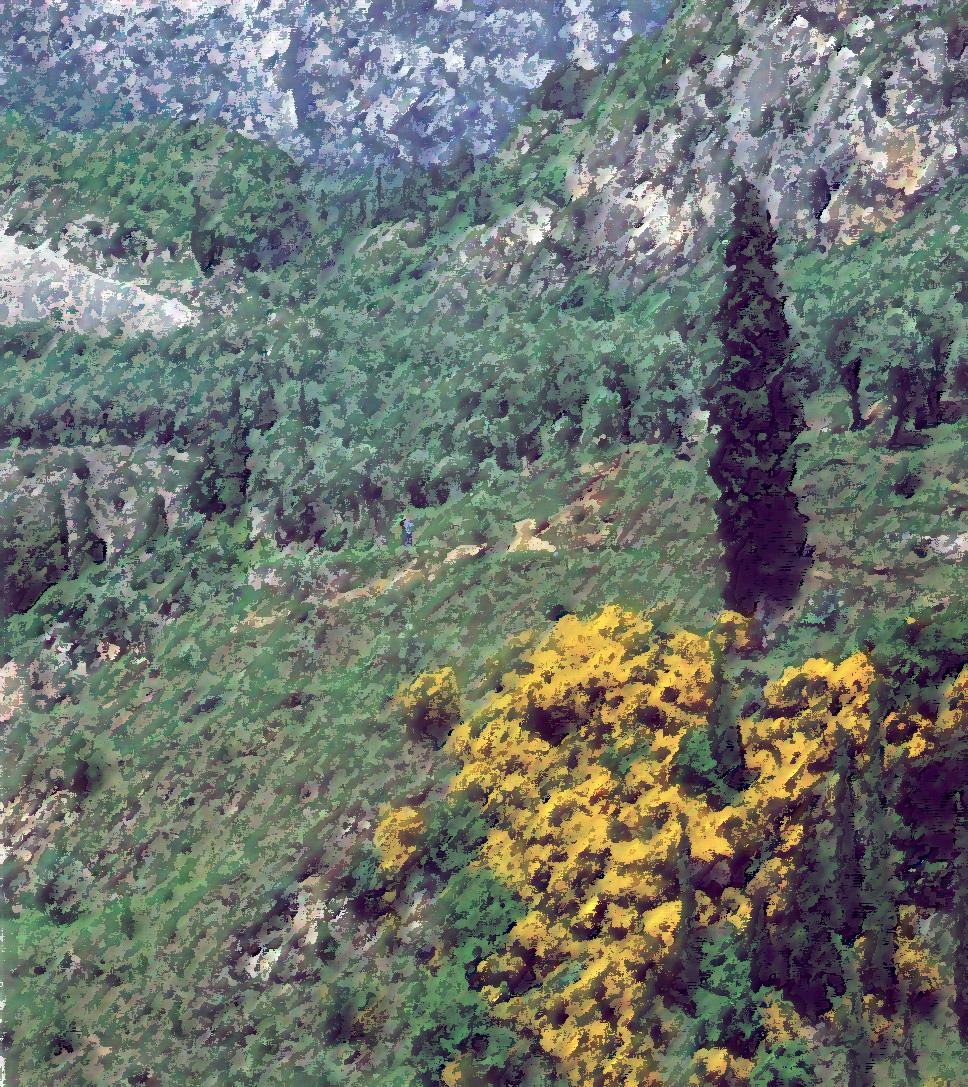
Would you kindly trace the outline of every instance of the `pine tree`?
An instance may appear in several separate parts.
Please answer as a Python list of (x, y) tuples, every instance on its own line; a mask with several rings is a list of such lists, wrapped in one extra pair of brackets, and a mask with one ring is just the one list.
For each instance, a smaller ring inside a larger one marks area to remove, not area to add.
[(805, 426), (802, 405), (793, 392), (789, 372), (790, 336), (773, 255), (776, 237), (755, 188), (745, 180), (735, 188), (734, 225), (726, 249), (726, 288), (716, 317), (723, 349), (722, 364), (708, 391), (711, 423), (718, 428), (718, 443), (709, 471), (721, 494), (717, 506), (727, 574), (726, 605), (750, 615), (762, 601), (789, 602), (802, 582), (806, 541), (805, 519), (799, 511), (791, 487), (795, 469), (794, 442)]
[(54, 494), (55, 514), (57, 522), (60, 555), (58, 564), (60, 575), (70, 570), (70, 532), (65, 501), (63, 491), (58, 487)]
[(222, 468), (216, 444), (216, 436), (212, 434), (203, 435), (202, 443), (194, 448), (191, 474), (186, 489), (191, 508), (207, 518), (225, 511), (225, 506), (220, 497), (220, 484)]
[(202, 196), (197, 192), (194, 197), (194, 206), (190, 237), (190, 250), (201, 272), (205, 275), (210, 275), (213, 267), (222, 257), (223, 243), (211, 225), (212, 209), (206, 206)]
[(141, 529), (135, 536), (132, 545), (135, 550), (145, 548), (152, 544), (159, 537), (167, 534), (167, 517), (164, 499), (161, 494), (155, 493), (150, 500)]
[(854, 765), (848, 735), (842, 727), (837, 726), (833, 766), (813, 817), (806, 825), (791, 900), (797, 920), (782, 933), (789, 950), (786, 979), (794, 1002), (805, 1008), (812, 1017), (822, 1014), (829, 1006), (831, 993), (843, 993), (845, 982), (841, 955), (837, 952), (841, 940), (851, 945), (859, 934), (861, 925), (861, 852), (856, 829), (852, 787)]
[(903, 1074), (905, 1082), (911, 1087), (917, 1087), (921, 1082), (918, 1072), (918, 1055), (915, 1040), (912, 1035), (912, 1027), (913, 1021), (910, 992), (908, 983), (902, 983), (900, 994), (900, 1005), (901, 1029), (897, 1044), (897, 1051), (893, 1059), (900, 1068)]
[(954, 336), (946, 330), (930, 332), (925, 336), (928, 345), (927, 356), (928, 361), (924, 367), (921, 395), (915, 409), (915, 430), (921, 430), (936, 427), (943, 421), (942, 399), (947, 376), (948, 361)]
[(300, 379), (296, 408), (297, 434), (297, 454), (300, 473), (305, 474), (309, 467), (309, 458), (307, 437), (309, 414), (306, 398), (305, 381)]

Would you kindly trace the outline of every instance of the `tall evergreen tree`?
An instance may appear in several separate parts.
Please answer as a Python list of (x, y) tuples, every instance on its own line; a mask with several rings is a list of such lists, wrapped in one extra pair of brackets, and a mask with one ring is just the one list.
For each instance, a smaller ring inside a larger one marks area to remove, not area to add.
[(701, 950), (697, 920), (698, 908), (696, 891), (692, 869), (692, 856), (687, 824), (684, 817), (680, 817), (680, 839), (677, 854), (677, 872), (681, 909), (676, 941), (676, 952), (671, 961), (678, 964), (674, 969), (684, 1005), (691, 1011), (694, 1007), (694, 994), (701, 980), (700, 959)]
[(87, 478), (86, 474), (76, 486), (72, 511), (72, 526), (74, 539), (71, 572), (72, 576), (77, 576), (89, 558), (97, 563), (104, 562), (106, 555), (105, 542), (98, 537), (95, 530), (96, 526), (90, 498)]
[(866, 815), (867, 836), (862, 875), (862, 896), (865, 914), (862, 924), (863, 946), (861, 976), (867, 990), (881, 997), (889, 1008), (894, 1006), (897, 995), (897, 979), (895, 962), (900, 886), (897, 874), (897, 859), (893, 839), (895, 816), (891, 803), (894, 791), (890, 771), (885, 767), (882, 714), (875, 711), (872, 715), (867, 751), (865, 793), (868, 799)]
[(846, 1012), (847, 1016), (842, 1038), (846, 1067), (845, 1087), (873, 1087), (873, 1055), (869, 1028), (864, 1003), (864, 991), (861, 983), (853, 950), (844, 946), (841, 939), (834, 937), (840, 953), (845, 983)]
[(772, 968), (772, 952), (767, 915), (767, 894), (763, 888), (758, 888), (752, 895), (750, 920), (747, 932), (748, 956), (750, 964), (751, 988), (755, 991), (773, 985), (775, 980)]
[(846, 731), (838, 726), (833, 766), (813, 816), (805, 824), (797, 872), (790, 876), (794, 886), (790, 898), (791, 919), (779, 936), (787, 958), (785, 985), (792, 1000), (813, 1018), (824, 1013), (830, 1005), (831, 995), (843, 993), (845, 984), (842, 955), (837, 951), (841, 940), (851, 945), (861, 930), (861, 850), (856, 827), (852, 783), (854, 764)]
[(960, 1037), (964, 1044), (968, 1046), (968, 787), (963, 787), (957, 799), (952, 871), (954, 882), (954, 899), (953, 903), (955, 946), (953, 973), (955, 981), (955, 996), (954, 1001)]
[(859, 934), (861, 923), (861, 847), (857, 835), (855, 807), (852, 787), (855, 765), (849, 746), (849, 736), (843, 727), (837, 726), (836, 747), (831, 785), (830, 808), (830, 834), (827, 847), (834, 890), (830, 900), (830, 928), (851, 944)]
[(742, 788), (745, 773), (745, 767), (738, 713), (731, 683), (726, 668), (726, 653), (714, 647), (712, 669), (713, 673), (714, 701), (709, 720), (710, 748), (723, 781), (732, 789)]
[(831, 323), (827, 343), (828, 356), (835, 371), (839, 372), (841, 383), (848, 396), (851, 415), (851, 430), (862, 430), (866, 425), (860, 403), (861, 373), (865, 353), (861, 350), (853, 350), (852, 340), (856, 334), (855, 321), (851, 316), (835, 317)]
[(802, 405), (793, 388), (789, 370), (790, 335), (774, 259), (776, 236), (754, 185), (744, 180), (735, 187), (734, 222), (725, 252), (726, 288), (716, 317), (723, 349), (723, 362), (708, 391), (711, 421), (718, 429), (718, 444), (709, 469), (720, 493), (717, 509), (727, 574), (726, 604), (749, 615), (762, 602), (789, 603), (801, 584), (805, 568), (806, 524), (791, 488), (795, 470), (793, 444), (805, 425)]
[(248, 495), (251, 472), (249, 465), (251, 450), (249, 442), (249, 432), (252, 425), (253, 408), (251, 403), (243, 401), (240, 384), (236, 382), (232, 389), (229, 412), (227, 461), (224, 484), (224, 498), (227, 508), (234, 511), (240, 509), (244, 504)]
[(152, 546), (158, 538), (164, 536), (167, 532), (167, 521), (166, 508), (163, 496), (159, 493), (155, 493), (149, 501), (140, 530), (135, 534), (132, 545), (135, 550)]
[(854, 335), (847, 360), (865, 367), (871, 374), (885, 374), (885, 390), (888, 409), (895, 422), (889, 442), (891, 446), (905, 445), (916, 439), (909, 429), (919, 404), (923, 403), (926, 381), (925, 374), (930, 365), (929, 345), (912, 314), (905, 309), (892, 307), (868, 314)]
[(70, 549), (70, 532), (63, 490), (58, 487), (54, 493), (54, 502), (57, 525), (60, 555), (59, 556), (59, 572), (63, 574), (70, 569), (71, 562)]
[(844, 979), (831, 917), (835, 915), (839, 885), (838, 874), (833, 868), (828, 850), (830, 829), (827, 813), (822, 809), (806, 822), (798, 858), (797, 872), (792, 873), (787, 918), (779, 934), (779, 943), (786, 951), (786, 967), (783, 987), (787, 997), (803, 1012), (814, 1020), (830, 1009), (831, 993), (843, 993)]
[(946, 327), (939, 329), (929, 329), (925, 337), (928, 345), (926, 365), (924, 367), (922, 395), (915, 409), (914, 421), (916, 430), (937, 427), (943, 420), (944, 413), (942, 401), (947, 375), (948, 363), (954, 336)]

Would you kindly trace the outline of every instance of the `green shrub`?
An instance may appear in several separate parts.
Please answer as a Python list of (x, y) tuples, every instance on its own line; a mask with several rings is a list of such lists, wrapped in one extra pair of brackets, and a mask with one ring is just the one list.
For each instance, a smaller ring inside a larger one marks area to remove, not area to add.
[(797, 1041), (791, 1041), (760, 1049), (750, 1079), (750, 1087), (814, 1087), (818, 1082), (814, 1062), (804, 1043)]

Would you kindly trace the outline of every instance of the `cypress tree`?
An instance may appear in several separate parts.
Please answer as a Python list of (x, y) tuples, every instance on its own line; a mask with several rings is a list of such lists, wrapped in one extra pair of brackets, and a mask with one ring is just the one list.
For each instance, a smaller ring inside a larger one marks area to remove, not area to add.
[(841, 383), (848, 396), (851, 414), (851, 430), (864, 430), (866, 422), (861, 411), (860, 400), (861, 373), (864, 354), (860, 348), (852, 348), (851, 341), (856, 335), (855, 321), (848, 317), (838, 317), (831, 324), (831, 331), (827, 343), (828, 356), (835, 370), (839, 372)]
[(306, 397), (304, 380), (300, 380), (296, 408), (297, 436), (296, 440), (298, 461), (300, 473), (305, 474), (309, 466), (307, 433), (309, 414)]
[(822, 811), (819, 819), (811, 819), (804, 828), (804, 835), (798, 858), (798, 871), (791, 875), (792, 887), (788, 909), (792, 915), (783, 929), (781, 939), (787, 950), (785, 992), (795, 1005), (813, 1020), (830, 1009), (830, 992), (843, 993), (844, 980), (832, 921), (839, 889), (838, 874), (833, 867), (829, 850), (830, 825)]
[(790, 335), (773, 254), (776, 237), (754, 186), (744, 180), (735, 187), (734, 220), (725, 255), (726, 287), (716, 316), (724, 355), (719, 370), (708, 391), (711, 423), (718, 427), (718, 443), (709, 470), (721, 494), (717, 506), (727, 577), (725, 599), (728, 606), (749, 615), (763, 602), (789, 603), (803, 580), (806, 541), (805, 518), (800, 514), (791, 487), (795, 470), (794, 442), (805, 426), (802, 404), (793, 391), (789, 373)]
[(678, 954), (673, 957), (673, 962), (679, 962), (678, 972), (685, 1005), (690, 1012), (694, 1007), (694, 994), (701, 981), (700, 960), (700, 946), (697, 927), (697, 916), (698, 910), (696, 890), (692, 872), (692, 861), (691, 846), (685, 817), (680, 816), (680, 840), (677, 855), (677, 872), (681, 909), (676, 941)]
[(243, 406), (240, 383), (236, 382), (232, 386), (226, 430), (226, 441), (225, 464), (222, 485), (222, 497), (227, 509), (236, 512), (243, 506), (247, 497), (251, 472), (248, 463), (251, 453), (249, 442), (249, 430), (252, 412), (248, 405)]
[(956, 813), (952, 870), (954, 881), (954, 896), (953, 905), (955, 948), (953, 966), (953, 974), (955, 982), (955, 994), (954, 1003), (959, 1032), (963, 1044), (968, 1045), (968, 787), (964, 787), (956, 800)]
[(893, 840), (894, 813), (889, 803), (893, 792), (884, 763), (883, 725), (880, 713), (873, 712), (868, 743), (867, 788), (867, 837), (862, 876), (862, 895), (865, 912), (862, 924), (863, 952), (861, 975), (867, 990), (880, 996), (889, 1008), (893, 1007), (897, 994), (897, 980), (895, 964), (896, 935), (899, 918), (899, 883), (896, 872), (896, 856)]
[(714, 647), (712, 664), (714, 699), (709, 721), (710, 749), (723, 782), (731, 789), (738, 789), (742, 787), (745, 774), (745, 767), (737, 709), (730, 680), (726, 670), (725, 653)]
[(767, 915), (767, 895), (765, 889), (759, 887), (752, 897), (750, 922), (747, 930), (748, 956), (750, 964), (751, 987), (754, 992), (774, 984), (775, 980), (772, 969), (772, 952)]
[(73, 506), (74, 553), (71, 569), (72, 576), (78, 576), (88, 557), (96, 563), (105, 562), (106, 552), (105, 543), (95, 534), (95, 522), (88, 489), (87, 475), (79, 481)]
[(156, 493), (152, 496), (147, 509), (142, 527), (136, 534), (132, 542), (133, 549), (138, 550), (146, 547), (159, 537), (167, 534), (167, 520), (165, 503), (161, 494)]
[(786, 981), (793, 1001), (814, 1017), (829, 1008), (831, 993), (843, 993), (845, 984), (842, 955), (837, 952), (841, 942), (853, 943), (861, 929), (861, 851), (856, 828), (852, 788), (853, 760), (846, 731), (838, 725), (833, 766), (827, 780), (827, 788), (818, 803), (815, 817), (805, 825), (804, 836), (791, 904), (796, 914), (795, 924), (788, 925), (782, 936), (788, 950)]
[(900, 990), (901, 1018), (901, 1030), (894, 1059), (901, 1069), (906, 1083), (911, 1087), (915, 1087), (921, 1082), (918, 1072), (918, 1053), (912, 1033), (912, 1025), (913, 1021), (910, 992), (908, 983), (903, 983)]
[(854, 763), (850, 750), (848, 733), (839, 724), (837, 728), (831, 799), (831, 825), (830, 845), (832, 876), (834, 881), (829, 920), (831, 928), (851, 944), (860, 932), (861, 918), (861, 903), (860, 898), (862, 878), (860, 862), (861, 850), (856, 827), (852, 787)]
[(206, 434), (199, 445), (194, 448), (194, 461), (186, 490), (192, 509), (207, 518), (225, 511), (225, 506), (220, 497), (220, 483), (222, 469), (214, 435)]
[(847, 1002), (847, 1021), (842, 1039), (846, 1062), (846, 1087), (873, 1087), (873, 1055), (869, 1030), (864, 1006), (863, 993), (854, 954), (839, 938), (834, 937), (840, 953), (842, 968), (845, 980), (845, 994)]
[(197, 192), (194, 196), (194, 206), (189, 243), (192, 254), (201, 272), (206, 276), (210, 275), (213, 267), (220, 260), (224, 244), (211, 225), (212, 209), (206, 206), (201, 195)]
[(924, 368), (922, 395), (915, 409), (915, 428), (919, 430), (936, 427), (943, 421), (942, 399), (947, 375), (948, 357), (950, 353), (953, 336), (944, 331), (926, 335), (928, 346), (928, 361)]
[(70, 531), (63, 491), (58, 487), (54, 492), (55, 514), (57, 521), (60, 556), (59, 557), (59, 573), (63, 574), (69, 570), (71, 565), (70, 546)]

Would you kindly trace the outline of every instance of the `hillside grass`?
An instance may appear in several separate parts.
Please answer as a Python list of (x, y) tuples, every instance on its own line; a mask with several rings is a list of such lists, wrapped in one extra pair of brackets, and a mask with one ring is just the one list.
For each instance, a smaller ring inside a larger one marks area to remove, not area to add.
[[(611, 603), (658, 615), (667, 626), (708, 634), (720, 614), (723, 574), (708, 464), (714, 441), (697, 411), (718, 351), (710, 320), (722, 285), (716, 245), (678, 279), (658, 280), (635, 298), (614, 298), (593, 266), (537, 293), (528, 284), (557, 241), (545, 239), (512, 279), (481, 280), (464, 259), (494, 243), (488, 233), (525, 203), (565, 204), (565, 168), (595, 134), (654, 122), (695, 50), (722, 48), (736, 29), (723, 19), (708, 42), (635, 42), (616, 69), (593, 84), (573, 126), (556, 109), (536, 109), (497, 157), (381, 210), (372, 191), (322, 205), (312, 179), (282, 155), (211, 126), (142, 125), (60, 135), (5, 115), (0, 183), (11, 228), (28, 244), (57, 240), (73, 258), (192, 298), (200, 326), (159, 339), (80, 336), (51, 324), (4, 329), (0, 350), (0, 436), (13, 577), (60, 547), (55, 480), (44, 450), (107, 457), (122, 445), (185, 454), (196, 474), (173, 524), (107, 563), (63, 563), (26, 611), (5, 619), (1, 643), (7, 706), (4, 790), (13, 847), (3, 869), (10, 956), (8, 1067), (19, 1082), (414, 1086), (439, 1082), (441, 1056), (483, 1037), (494, 1066), (523, 1043), (493, 1020), (464, 971), (480, 950), (460, 943), (448, 959), (431, 959), (436, 937), (447, 930), (493, 937), (523, 913), (508, 888), (463, 874), (481, 833), (474, 810), (439, 818), (440, 866), (424, 890), (443, 899), (429, 918), (405, 894), (389, 913), (374, 838), (384, 808), (434, 806), (458, 766), (451, 754), (413, 735), (397, 693), (422, 672), (452, 668), (469, 712), (481, 708), (563, 615), (589, 618)], [(789, 611), (769, 616), (763, 651), (729, 665), (740, 709), (754, 711), (766, 683), (817, 655), (833, 662), (882, 642), (908, 620), (957, 624), (965, 614), (966, 417), (953, 410), (912, 448), (891, 449), (879, 314), (915, 299), (921, 315), (963, 321), (965, 181), (950, 182), (885, 233), (824, 255), (788, 249), (782, 265), (810, 428), (799, 438), (796, 487), (814, 551), (808, 580)], [(870, 350), (861, 395), (870, 426), (853, 432), (826, 315), (833, 311)], [(924, 1087), (960, 1074), (948, 1024), (926, 1016), (912, 1027)], [(963, 332), (951, 354), (945, 399), (957, 407), (965, 395)], [(518, 524), (529, 521), (549, 550), (509, 552)], [(405, 509), (417, 519), (416, 548), (401, 548), (396, 527)], [(536, 1060), (532, 1083), (555, 1084), (555, 1067)], [(686, 1051), (670, 1054), (670, 1074), (688, 1080)], [(239, 499), (240, 461), (252, 468)]]

